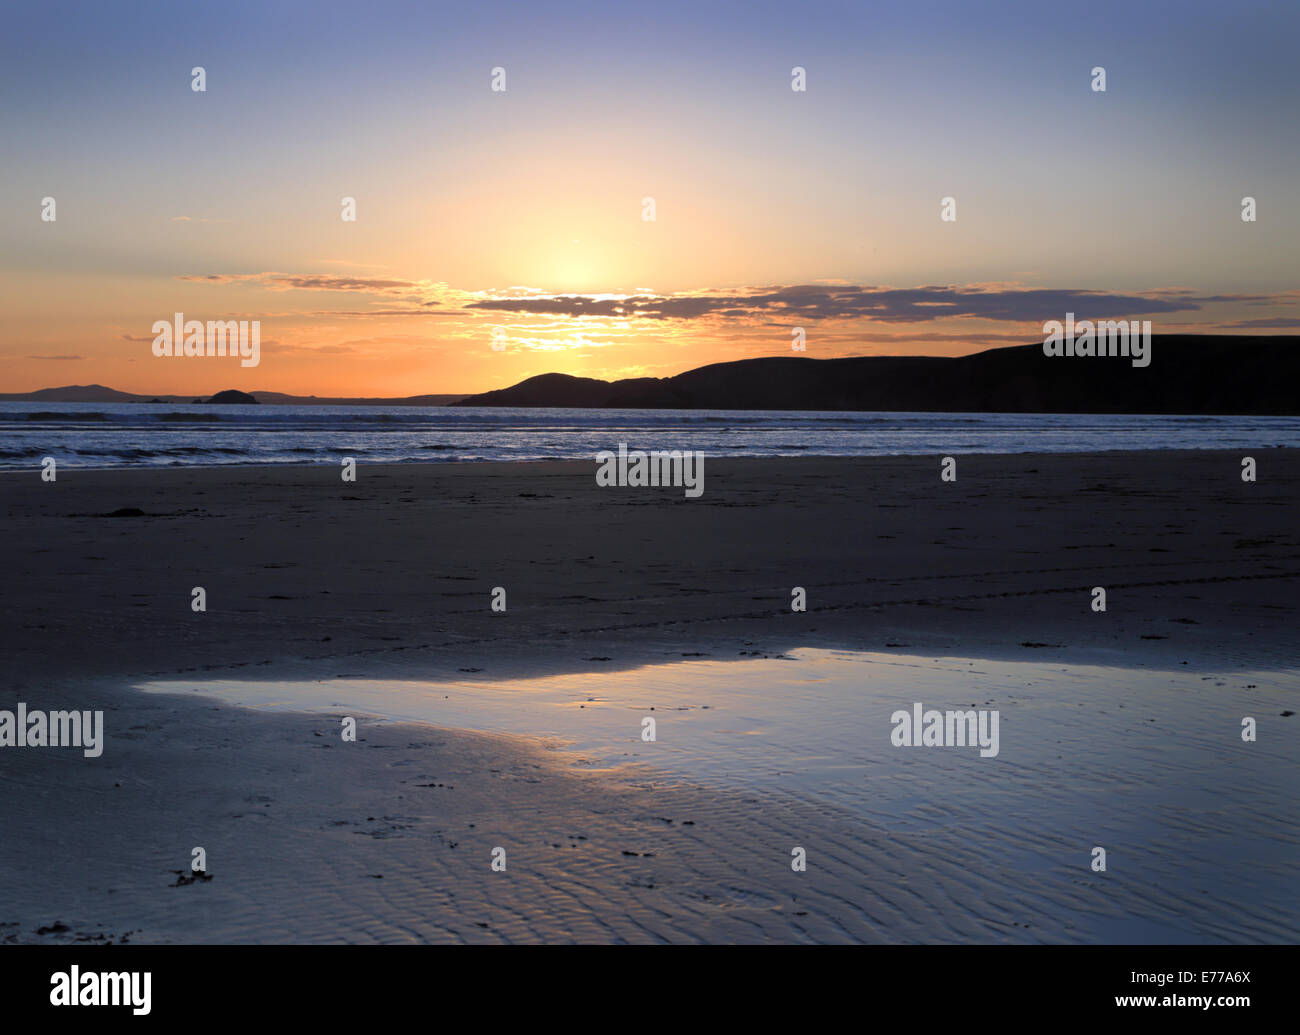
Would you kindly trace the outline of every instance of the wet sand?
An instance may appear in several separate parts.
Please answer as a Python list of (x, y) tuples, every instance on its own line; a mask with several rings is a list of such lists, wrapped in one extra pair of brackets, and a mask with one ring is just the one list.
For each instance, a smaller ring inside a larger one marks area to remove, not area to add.
[[(341, 744), (333, 719), (237, 709), (206, 698), (143, 695), (140, 683), (339, 679), (497, 681), (596, 671), (624, 674), (685, 657), (764, 658), (807, 647), (1047, 664), (1221, 675), (1293, 671), (1300, 460), (1290, 450), (1258, 449), (1259, 482), (1240, 481), (1240, 455), (1215, 451), (958, 457), (958, 481), (940, 482), (938, 457), (709, 461), (700, 500), (671, 489), (597, 489), (593, 463), (361, 467), (357, 483), (342, 483), (334, 467), (62, 472), (52, 486), (35, 472), (2, 474), (6, 696), (35, 708), (104, 709), (108, 740), (99, 760), (68, 750), (2, 749), (0, 939), (178, 941), (898, 941), (1295, 940), (1295, 915), (1241, 916), (1176, 891), (1123, 925), (1151, 872), (1117, 896), (1063, 843), (1035, 844), (1032, 809), (991, 857), (989, 836), (951, 837), (772, 788), (670, 778), (642, 765), (589, 772), (575, 753), (542, 736), (363, 721), (358, 744)], [(1228, 821), (1201, 820), (1220, 860), (1295, 817), (1254, 809), (1233, 842)], [(1069, 730), (1081, 700), (1047, 695), (1041, 722)], [(1268, 688), (1272, 723), (1294, 723), (1294, 683)], [(176, 885), (195, 845), (205, 847), (212, 880)], [(1222, 702), (1200, 688), (1185, 703), (1196, 729)], [(1238, 803), (1250, 788), (1247, 768), (1217, 787)], [(809, 872), (790, 871), (790, 847), (808, 842)], [(1116, 707), (1126, 696), (1119, 676), (1098, 702)], [(915, 809), (943, 811), (920, 780)], [(808, 612), (790, 612), (791, 587), (807, 589)], [(1107, 587), (1108, 611), (1091, 611), (1091, 587)], [(492, 872), (490, 850), (507, 846), (507, 872)], [(1183, 721), (1172, 704), (1163, 720), (1175, 742)], [(206, 588), (207, 613), (190, 610), (192, 587)], [(507, 589), (506, 613), (489, 609), (494, 586)], [(1033, 845), (1032, 859), (1006, 856), (1010, 844)], [(1090, 751), (1082, 731), (1064, 751)], [(1200, 807), (1184, 801), (1170, 828)]]

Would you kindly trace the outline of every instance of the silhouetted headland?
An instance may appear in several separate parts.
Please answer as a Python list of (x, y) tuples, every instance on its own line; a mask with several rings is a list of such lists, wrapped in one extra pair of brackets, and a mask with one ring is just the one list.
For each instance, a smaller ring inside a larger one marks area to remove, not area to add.
[(636, 378), (610, 382), (561, 374), (537, 375), (508, 388), (466, 397), (449, 405), (464, 406), (771, 410), (1207, 414), (1300, 414), (1300, 395), (1295, 388), (1300, 372), (1300, 336), (1153, 335), (1151, 365), (1135, 368), (1126, 357), (1046, 356), (1041, 344), (1000, 348), (960, 357), (861, 357), (828, 359), (771, 357), (712, 364), (666, 378)]

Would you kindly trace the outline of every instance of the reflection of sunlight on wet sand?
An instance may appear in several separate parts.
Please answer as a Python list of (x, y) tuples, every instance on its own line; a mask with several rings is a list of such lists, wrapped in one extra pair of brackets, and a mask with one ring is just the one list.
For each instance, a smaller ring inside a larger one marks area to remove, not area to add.
[[(815, 812), (832, 832), (835, 855), (884, 850), (897, 837), (944, 860), (956, 886), (977, 879), (1047, 897), (1082, 930), (1090, 928), (1072, 906), (1080, 878), (1114, 881), (1121, 920), (1107, 920), (1106, 937), (1140, 941), (1166, 938), (1169, 922), (1144, 920), (1142, 901), (1172, 917), (1195, 915), (1197, 932), (1252, 929), (1259, 937), (1285, 940), (1296, 927), (1293, 885), (1300, 845), (1295, 773), (1300, 770), (1300, 739), (1283, 711), (1294, 708), (1295, 672), (1260, 672), (1213, 675), (1189, 671), (923, 658), (809, 649), (789, 657), (732, 661), (690, 660), (614, 673), (587, 673), (511, 681), (426, 683), (377, 681), (150, 683), (148, 692), (210, 695), (228, 703), (267, 710), (362, 715), (550, 740), (573, 764), (648, 786), (703, 785), (735, 793), (770, 817), (781, 803)], [(977, 747), (895, 747), (890, 716), (917, 703), (928, 709), (996, 711), (1000, 717), (1000, 751), (982, 758)], [(1092, 846), (1106, 846), (1115, 876), (1086, 874)], [(1249, 714), (1260, 722), (1257, 743), (1242, 742), (1240, 720)], [(645, 718), (655, 719), (656, 741), (640, 739)], [(1204, 901), (1204, 888), (1216, 888), (1214, 902)], [(1140, 884), (1119, 886), (1140, 873)]]
[[(374, 681), (153, 683), (144, 688), (156, 692), (209, 694), (229, 703), (262, 709), (350, 714), (558, 740), (598, 767), (642, 766), (664, 780), (763, 786), (826, 798), (871, 814), (913, 815), (916, 785), (942, 784), (945, 802), (979, 795), (1002, 797), (1051, 783), (1108, 793), (1125, 787), (1128, 775), (1153, 792), (1135, 769), (1159, 765), (1203, 774), (1211, 764), (1231, 765), (1239, 773), (1255, 770), (1262, 790), (1279, 779), (1284, 764), (1295, 761), (1294, 739), (1265, 733), (1245, 754), (1238, 733), (1242, 715), (1275, 716), (1283, 709), (1278, 694), (1296, 681), (1290, 673), (1255, 673), (1221, 677), (1171, 671), (1013, 662), (968, 661), (802, 649), (789, 658), (731, 661), (689, 660), (619, 672), (591, 672), (503, 682), (459, 681), (440, 683)], [(897, 748), (890, 743), (891, 715), (920, 701), (928, 708), (998, 710), (1002, 742), (997, 758), (980, 758), (976, 748)], [(655, 742), (641, 740), (645, 718), (656, 720)]]

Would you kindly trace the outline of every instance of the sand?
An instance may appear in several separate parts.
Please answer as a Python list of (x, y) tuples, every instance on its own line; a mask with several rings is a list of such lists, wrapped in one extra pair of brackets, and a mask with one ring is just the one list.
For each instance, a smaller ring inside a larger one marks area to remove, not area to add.
[[(590, 768), (551, 737), (363, 720), (357, 745), (339, 741), (337, 716), (237, 708), (200, 696), (143, 694), (142, 684), (343, 679), (501, 682), (598, 671), (628, 675), (686, 657), (761, 659), (808, 647), (1047, 665), (1212, 673), (1246, 694), (1244, 673), (1294, 673), (1299, 458), (1290, 450), (1258, 449), (1259, 482), (1241, 482), (1239, 454), (1213, 451), (959, 457), (956, 483), (940, 482), (938, 457), (708, 461), (704, 496), (690, 501), (678, 489), (596, 488), (593, 463), (361, 466), (357, 483), (342, 483), (334, 467), (62, 471), (53, 485), (31, 472), (1, 474), (5, 707), (104, 709), (109, 740), (101, 759), (57, 749), (1, 749), (0, 939), (16, 941), (257, 942), (524, 941), (1296, 941), (1300, 923), (1283, 909), (1242, 917), (1177, 890), (1139, 914), (1151, 873), (1121, 892), (1078, 863), (1075, 844), (1038, 844), (1035, 866), (972, 838), (902, 827), (808, 796), (659, 773), (650, 765)], [(1294, 807), (1269, 794), (1271, 808), (1238, 813), (1237, 833), (1294, 854)], [(1183, 706), (1198, 732), (1220, 702), (1208, 689), (1161, 712), (1175, 741)], [(1297, 689), (1284, 674), (1262, 689), (1275, 744)], [(1041, 700), (1036, 721), (1069, 731), (1077, 687)], [(1016, 844), (1030, 842), (1051, 804), (1021, 790)], [(1219, 845), (1233, 817), (1208, 820), (1198, 799), (1165, 819), (1173, 828), (1193, 814)], [(1239, 808), (1248, 800), (1249, 766), (1215, 784)], [(211, 880), (179, 884), (195, 845), (205, 847)], [(1195, 773), (1195, 755), (1163, 760), (1162, 779)], [(791, 872), (790, 847), (809, 843), (810, 872)], [(1292, 756), (1268, 754), (1253, 778), (1272, 777)], [(919, 777), (915, 810), (944, 809)], [(1094, 691), (1116, 705), (1129, 695), (1122, 679)], [(808, 612), (790, 612), (792, 586), (807, 588)], [(1090, 611), (1091, 587), (1107, 587), (1107, 613)], [(507, 872), (489, 868), (493, 847), (507, 847)], [(207, 590), (207, 613), (190, 610), (194, 586)], [(507, 589), (507, 612), (489, 609), (495, 586)], [(1076, 754), (1090, 750), (1083, 734), (1065, 738)]]

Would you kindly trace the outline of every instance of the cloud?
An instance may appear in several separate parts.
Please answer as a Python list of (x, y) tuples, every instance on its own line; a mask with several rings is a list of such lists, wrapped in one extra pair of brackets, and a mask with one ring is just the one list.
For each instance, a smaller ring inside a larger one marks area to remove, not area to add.
[(315, 317), (400, 317), (415, 316), (422, 317), (455, 315), (449, 311), (437, 311), (416, 306), (408, 308), (390, 308), (363, 310), (319, 310), (304, 314)]
[(524, 313), (668, 320), (687, 320), (711, 317), (730, 319), (780, 318), (784, 321), (865, 318), (887, 323), (919, 323), (954, 317), (1020, 322), (1061, 318), (1067, 312), (1076, 312), (1083, 318), (1131, 316), (1199, 309), (1195, 300), (1183, 298), (1158, 298), (1143, 294), (1128, 295), (1089, 290), (956, 287), (940, 285), (905, 289), (868, 286), (795, 285), (717, 294), (606, 296), (567, 295), (484, 299), (468, 303), (466, 308)]
[(265, 285), (272, 290), (312, 290), (372, 292), (377, 293), (405, 292), (420, 289), (420, 283), (404, 280), (358, 277), (328, 274), (285, 274), (268, 277)]
[(379, 293), (383, 294), (404, 293), (421, 290), (429, 286), (426, 282), (392, 279), (360, 277), (331, 274), (291, 274), (271, 272), (246, 274), (223, 274), (181, 275), (176, 278), (183, 281), (226, 284), (233, 283), (259, 283), (269, 290), (285, 291), (294, 290), (345, 291)]
[(947, 318), (1035, 325), (1073, 313), (1080, 319), (1110, 319), (1197, 312), (1207, 305), (1227, 303), (1250, 306), (1291, 305), (1300, 300), (1300, 292), (1205, 295), (1181, 286), (1125, 293), (1086, 289), (1028, 288), (1015, 281), (922, 286), (907, 288), (827, 282), (784, 286), (703, 289), (664, 295), (644, 288), (631, 293), (578, 293), (557, 295), (522, 286), (493, 291), (456, 290), (441, 282), (322, 273), (269, 272), (185, 275), (180, 280), (218, 284), (249, 283), (280, 293), (294, 290), (344, 292), (375, 296), (370, 308), (315, 311), (304, 315), (333, 318), (465, 316), (511, 313), (527, 317), (553, 317), (557, 324), (584, 317), (623, 323), (708, 321), (719, 327), (761, 323), (770, 326), (840, 320), (862, 320), (903, 327)]
[(1266, 304), (1278, 304), (1293, 305), (1300, 300), (1300, 289), (1291, 289), (1286, 291), (1266, 294), (1224, 294), (1205, 296), (1195, 296), (1189, 293), (1188, 301), (1199, 303), (1242, 303), (1255, 305)]
[(1284, 317), (1266, 318), (1244, 320), (1221, 324), (1222, 327), (1230, 329), (1289, 329), (1300, 328), (1300, 318)]

